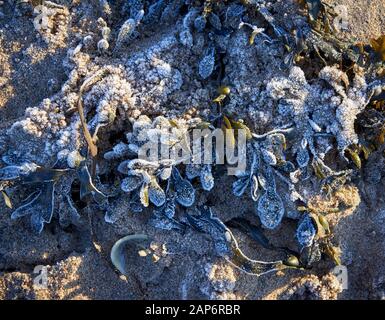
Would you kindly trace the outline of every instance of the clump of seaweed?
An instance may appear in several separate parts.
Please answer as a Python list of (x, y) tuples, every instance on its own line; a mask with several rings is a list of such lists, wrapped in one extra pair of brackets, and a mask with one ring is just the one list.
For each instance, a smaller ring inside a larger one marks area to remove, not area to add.
[[(153, 122), (146, 116), (141, 116), (133, 124), (132, 131), (126, 135), (127, 143), (121, 142), (103, 156), (106, 160), (129, 158), (119, 164), (118, 171), (126, 176), (121, 182), (122, 191), (129, 194), (135, 204), (137, 199), (143, 207), (148, 207), (150, 202), (157, 207), (156, 213), (170, 219), (174, 216), (176, 203), (189, 208), (195, 201), (195, 190), (189, 180), (183, 178), (177, 166), (193, 157), (187, 138), (188, 131), (200, 123), (200, 119), (192, 119), (187, 121), (177, 120), (170, 120), (162, 116), (155, 118)], [(210, 171), (204, 168), (202, 176), (202, 185), (206, 186)], [(176, 157), (182, 150), (182, 158)], [(187, 175), (190, 179), (194, 177), (191, 173)], [(147, 156), (147, 151), (153, 152)], [(164, 190), (160, 184), (165, 184)], [(134, 206), (141, 211), (140, 207)]]
[(58, 164), (53, 168), (46, 168), (39, 166), (34, 163), (24, 163), (19, 166), (12, 165), (0, 169), (0, 181), (4, 182), (8, 182), (8, 189), (13, 193), (17, 192), (19, 186), (28, 187), (30, 194), (26, 199), (22, 200), (22, 204), (12, 212), (11, 219), (17, 219), (29, 215), (32, 229), (35, 233), (41, 233), (45, 224), (50, 223), (54, 213), (55, 207), (58, 211), (58, 216), (61, 226), (67, 226), (70, 224), (78, 224), (80, 216), (72, 197), (72, 186), (74, 181), (78, 179), (80, 186), (80, 199), (84, 199), (88, 195), (92, 195), (95, 200), (100, 203), (107, 197), (95, 187), (85, 161), (83, 162), (79, 154), (76, 164), (77, 170)]
[[(330, 25), (333, 9), (320, 0), (299, 1), (307, 10), (308, 19), (298, 19), (286, 25), (272, 13), (272, 4), (262, 0), (224, 1), (199, 1), (165, 0), (113, 2), (100, 0), (96, 32), (90, 30), (72, 43), (65, 62), (69, 76), (59, 93), (26, 110), (25, 116), (14, 123), (0, 140), (0, 151), (4, 165), (0, 169), (0, 190), (8, 207), (13, 207), (13, 198), (20, 203), (11, 215), (12, 220), (29, 215), (33, 231), (40, 233), (56, 214), (62, 227), (79, 223), (80, 215), (74, 196), (89, 200), (86, 205), (105, 213), (105, 222), (116, 223), (122, 214), (152, 211), (150, 222), (155, 227), (173, 232), (189, 229), (210, 235), (217, 254), (241, 271), (257, 276), (282, 270), (310, 268), (326, 255), (340, 265), (339, 249), (333, 244), (333, 233), (323, 212), (316, 211), (306, 205), (308, 198), (325, 190), (328, 196), (362, 170), (362, 163), (383, 146), (385, 138), (384, 82), (378, 72), (384, 63), (384, 35), (365, 45), (336, 39)], [(200, 194), (214, 192), (218, 171), (230, 168), (243, 157), (247, 167), (235, 170), (232, 191), (236, 197), (248, 196), (254, 205), (259, 224), (253, 224), (247, 217), (239, 216), (227, 221), (199, 199)], [(202, 162), (203, 153), (195, 151), (189, 138), (194, 129), (224, 130), (227, 148), (238, 149), (238, 158), (227, 153), (224, 163), (216, 163), (216, 149), (210, 150), (213, 162)], [(48, 43), (55, 43), (55, 36), (66, 37), (65, 26), (68, 22), (68, 8), (46, 1), (42, 7), (51, 9), (46, 28), (37, 30)], [(265, 262), (251, 259), (242, 252), (230, 228), (240, 229), (265, 248), (282, 254), (281, 260)], [(286, 218), (298, 221), (294, 235), (299, 250), (276, 246), (265, 236), (264, 229), (277, 230), (284, 228)], [(148, 241), (148, 236), (139, 234), (120, 239), (111, 250), (111, 261), (123, 275), (126, 271), (122, 257), (122, 247), (129, 242)], [(156, 33), (157, 43), (143, 45), (137, 53), (130, 45), (135, 41), (153, 36), (154, 29), (168, 25), (164, 34)], [(113, 22), (113, 11), (119, 11), (120, 23)], [(312, 73), (306, 70), (306, 63), (314, 63)], [(20, 202), (17, 197), (22, 193), (30, 195)], [(110, 60), (110, 44), (115, 42)], [(100, 182), (103, 175), (106, 187)], [(175, 22), (177, 28), (168, 27)]]
[(284, 206), (281, 197), (277, 194), (275, 178), (278, 177), (288, 184), (289, 189), (292, 193), (292, 198), (294, 202), (299, 196), (294, 188), (294, 184), (284, 177), (278, 170), (288, 173), (294, 171), (295, 167), (290, 161), (286, 161), (283, 151), (286, 147), (286, 139), (284, 133), (293, 130), (289, 129), (274, 130), (262, 135), (252, 135), (247, 144), (246, 150), (249, 161), (247, 170), (236, 175), (238, 179), (233, 184), (233, 193), (237, 196), (242, 196), (250, 185), (250, 195), (252, 200), (256, 202), (256, 212), (265, 228), (274, 229), (279, 225), (284, 215)]
[(200, 208), (200, 215), (187, 215), (187, 221), (193, 228), (200, 232), (208, 233), (213, 238), (215, 249), (218, 255), (222, 256), (234, 266), (246, 273), (257, 276), (288, 268), (299, 268), (300, 264), (297, 258), (293, 255), (289, 255), (285, 261), (280, 261), (268, 262), (253, 260), (246, 256), (239, 248), (237, 241), (229, 228), (217, 217), (213, 215), (211, 208), (204, 206)]

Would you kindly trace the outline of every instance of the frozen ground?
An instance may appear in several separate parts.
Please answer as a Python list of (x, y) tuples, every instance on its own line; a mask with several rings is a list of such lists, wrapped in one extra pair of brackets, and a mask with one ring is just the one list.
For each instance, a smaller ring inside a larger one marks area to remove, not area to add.
[[(351, 182), (339, 189), (329, 201), (312, 193), (309, 202), (319, 211), (338, 207), (337, 213), (328, 213), (328, 221), (335, 235), (333, 241), (342, 249), (341, 260), (348, 270), (348, 289), (343, 290), (331, 271), (335, 264), (329, 259), (318, 263), (310, 270), (287, 270), (257, 277), (243, 273), (216, 255), (210, 237), (189, 229), (185, 234), (157, 229), (150, 225), (151, 209), (145, 209), (142, 214), (127, 213), (124, 203), (116, 202), (116, 212), (122, 211), (114, 224), (106, 224), (103, 211), (87, 207), (81, 210), (81, 223), (62, 228), (57, 219), (46, 225), (40, 236), (33, 233), (27, 220), (11, 220), (12, 211), (0, 200), (0, 299), (337, 299), (383, 299), (385, 295), (385, 274), (383, 266), (385, 259), (385, 175), (383, 149), (371, 155)], [(197, 76), (197, 67), (204, 48), (180, 44), (181, 16), (172, 17), (158, 25), (139, 28), (140, 36), (113, 53), (120, 27), (128, 16), (120, 11), (122, 1), (115, 1), (110, 15), (97, 5), (98, 1), (60, 0), (65, 9), (59, 9), (47, 31), (36, 31), (33, 24), (34, 14), (16, 13), (12, 1), (0, 1), (0, 140), (14, 123), (20, 123), (23, 128), (13, 127), (12, 136), (5, 145), (0, 143), (0, 155), (11, 150), (43, 165), (51, 164), (51, 156), (66, 143), (73, 149), (77, 149), (76, 130), (68, 130), (69, 142), (58, 142), (69, 126), (56, 122), (57, 129), (47, 129), (51, 111), (56, 108), (63, 110), (74, 107), (82, 78), (106, 67), (111, 74), (92, 88), (84, 97), (85, 108), (97, 104), (102, 115), (102, 100), (124, 112), (124, 116), (119, 117), (110, 132), (103, 128), (99, 146), (101, 155), (122, 139), (128, 118), (144, 114), (154, 117), (160, 114), (187, 119), (208, 114), (218, 83), (212, 79), (203, 80)], [(235, 93), (228, 104), (228, 112), (250, 121), (252, 129), (259, 134), (285, 123), (285, 117), (274, 113), (274, 93), (262, 110), (261, 103), (266, 85), (273, 87), (289, 72), (278, 68), (281, 61), (279, 49), (264, 43), (253, 46), (247, 45), (249, 30), (243, 28), (233, 33), (224, 45), (229, 48), (224, 57), (225, 82), (231, 83)], [(359, 42), (385, 34), (385, 1), (354, 0), (328, 1), (331, 5), (338, 2), (348, 8), (348, 29), (338, 36), (355, 38)], [(218, 173), (211, 193), (198, 192), (197, 204), (208, 203), (224, 222), (242, 215), (255, 222), (254, 203), (247, 197), (235, 198), (230, 187), (234, 179)], [(120, 275), (110, 262), (109, 253), (115, 241), (132, 233), (144, 233), (152, 237), (154, 255), (130, 260), (128, 277)], [(256, 260), (273, 261), (280, 259), (278, 252), (265, 249), (241, 232), (234, 230), (235, 235), (244, 253)], [(295, 247), (296, 222), (287, 218), (281, 226), (265, 233), (277, 245)], [(277, 19), (288, 20), (304, 16), (295, 1), (273, 1)], [(110, 49), (105, 52), (96, 49), (104, 25), (98, 20), (102, 15), (111, 29)], [(48, 288), (39, 288), (33, 285), (35, 266), (47, 266)], [(46, 110), (48, 122), (25, 122), (34, 115), (26, 109), (33, 107)], [(93, 38), (77, 52), (75, 48), (90, 34)], [(25, 196), (15, 193), (15, 207)], [(35, 139), (27, 143), (26, 129)], [(373, 172), (379, 172), (380, 179), (370, 179)], [(48, 152), (45, 142), (55, 141)], [(307, 78), (310, 93), (314, 82)], [(80, 126), (77, 118), (69, 125)], [(345, 141), (341, 134), (339, 142)]]

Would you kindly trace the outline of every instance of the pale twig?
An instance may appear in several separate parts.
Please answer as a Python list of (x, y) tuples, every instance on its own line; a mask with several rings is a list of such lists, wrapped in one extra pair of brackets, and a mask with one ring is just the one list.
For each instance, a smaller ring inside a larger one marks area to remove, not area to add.
[(94, 142), (92, 137), (88, 129), (87, 123), (84, 115), (83, 102), (82, 100), (84, 92), (89, 89), (89, 87), (99, 81), (110, 72), (106, 69), (102, 69), (90, 77), (85, 80), (80, 88), (77, 106), (85, 138), (92, 157), (96, 156), (98, 152), (97, 147)]

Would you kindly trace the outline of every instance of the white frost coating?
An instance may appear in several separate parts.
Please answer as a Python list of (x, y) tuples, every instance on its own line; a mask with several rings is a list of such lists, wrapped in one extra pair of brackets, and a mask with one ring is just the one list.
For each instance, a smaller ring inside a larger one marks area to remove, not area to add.
[(75, 168), (79, 166), (80, 164), (84, 159), (77, 150), (70, 152), (67, 157), (67, 163), (70, 168)]
[[(151, 113), (162, 113), (170, 108), (167, 104), (170, 95), (181, 88), (183, 81), (181, 72), (173, 66), (174, 56), (168, 52), (178, 43), (174, 36), (166, 36), (157, 43), (123, 61), (124, 65), (104, 65), (107, 74), (91, 85), (83, 94), (83, 106), (89, 129), (92, 134), (102, 126), (112, 124), (116, 119), (116, 113), (118, 109), (121, 121), (127, 118), (138, 118), (142, 112)], [(79, 86), (86, 79), (97, 73), (101, 67), (90, 62), (90, 55), (80, 51), (76, 56), (68, 55), (65, 65), (73, 69), (69, 73), (69, 77), (58, 94), (50, 98), (44, 99), (38, 106), (26, 109), (25, 116), (8, 129), (6, 142), (8, 146), (5, 156), (15, 164), (25, 161), (32, 161), (42, 165), (46, 164), (53, 165), (59, 156), (62, 160), (71, 152), (78, 150), (85, 145), (80, 119), (77, 113), (77, 104), (79, 96)], [(160, 58), (165, 51), (170, 60), (166, 61)], [(89, 114), (95, 114), (91, 119)], [(22, 145), (19, 141), (26, 141)], [(68, 110), (72, 111), (67, 115)]]
[[(310, 126), (314, 132), (320, 132), (320, 129), (332, 134), (336, 137), (339, 149), (341, 153), (351, 144), (359, 142), (354, 129), (354, 122), (358, 114), (363, 111), (367, 103), (369, 93), (367, 85), (364, 78), (356, 75), (354, 81), (349, 85), (346, 74), (334, 67), (326, 67), (321, 70), (319, 74), (319, 78), (329, 83), (331, 88), (325, 87), (320, 81), (316, 81), (311, 85), (307, 83), (303, 71), (298, 67), (293, 67), (288, 78), (281, 77), (272, 79), (266, 86), (266, 91), (269, 97), (278, 103), (278, 110), (284, 116), (288, 116), (293, 119), (298, 129), (305, 133), (304, 135), (309, 134), (309, 122), (314, 125)], [(343, 86), (344, 82), (348, 87)]]

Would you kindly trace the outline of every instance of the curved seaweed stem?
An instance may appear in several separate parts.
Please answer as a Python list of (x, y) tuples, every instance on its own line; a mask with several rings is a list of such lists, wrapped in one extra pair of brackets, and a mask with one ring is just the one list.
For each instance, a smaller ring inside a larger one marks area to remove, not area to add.
[(148, 240), (149, 238), (147, 235), (143, 234), (135, 234), (133, 235), (129, 235), (124, 237), (120, 239), (113, 245), (110, 255), (111, 261), (116, 268), (124, 275), (128, 275), (126, 269), (123, 253), (123, 250), (126, 245), (133, 242), (136, 243), (140, 243)]
[[(297, 267), (282, 260), (269, 262), (254, 260), (249, 258), (242, 252), (235, 237), (229, 228), (217, 217), (213, 215), (211, 208), (204, 206), (200, 210), (202, 215), (196, 216), (187, 215), (189, 223), (194, 229), (200, 232), (209, 233), (215, 242), (216, 241), (221, 243), (225, 240), (227, 249), (225, 251), (221, 251), (220, 255), (224, 257), (224, 259), (238, 269), (250, 275), (259, 276), (272, 272), (289, 268), (293, 268)], [(219, 233), (220, 238), (217, 237)]]
[(110, 72), (106, 69), (101, 69), (93, 75), (85, 80), (81, 86), (79, 91), (79, 95), (77, 105), (77, 107), (81, 122), (84, 135), (85, 138), (92, 157), (96, 157), (98, 150), (88, 129), (86, 120), (84, 114), (83, 103), (82, 99), (84, 94), (89, 88), (92, 85), (99, 81)]
[(294, 129), (294, 127), (290, 127), (288, 128), (276, 129), (268, 132), (264, 134), (259, 135), (254, 133), (252, 133), (252, 137), (257, 140), (263, 139), (270, 135), (273, 135), (279, 133), (289, 133), (293, 131)]
[[(254, 260), (246, 256), (241, 250), (236, 239), (230, 230), (227, 228), (226, 234), (228, 238), (231, 241), (230, 246), (230, 251), (231, 255), (224, 255), (225, 260), (238, 269), (250, 275), (253, 275), (258, 277), (269, 273), (277, 271), (281, 271), (285, 269), (302, 269), (296, 257), (293, 255), (284, 261), (283, 260), (273, 261), (268, 262), (262, 261)], [(294, 259), (296, 263), (293, 264), (289, 259)]]

